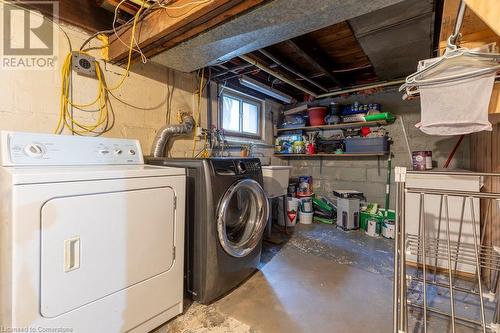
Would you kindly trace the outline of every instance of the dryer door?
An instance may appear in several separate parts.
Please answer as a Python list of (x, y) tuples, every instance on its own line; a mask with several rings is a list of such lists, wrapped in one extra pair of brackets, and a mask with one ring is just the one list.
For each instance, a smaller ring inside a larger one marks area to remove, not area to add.
[(174, 263), (174, 190), (170, 187), (154, 188), (52, 198), (43, 205), (41, 212), (41, 314), (45, 317), (56, 317), (142, 282), (168, 271)]
[(254, 250), (259, 243), (268, 218), (268, 202), (264, 191), (258, 182), (252, 179), (244, 179), (235, 183), (227, 190), (219, 204), (217, 218), (218, 237), (221, 245), (228, 254), (234, 257), (244, 257)]

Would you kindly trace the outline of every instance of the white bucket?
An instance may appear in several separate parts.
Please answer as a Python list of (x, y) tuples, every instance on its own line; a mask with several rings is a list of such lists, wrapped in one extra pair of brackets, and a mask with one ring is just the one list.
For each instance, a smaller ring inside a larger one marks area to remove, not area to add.
[[(288, 197), (287, 206), (287, 213), (286, 226), (289, 227), (293, 227), (296, 225), (298, 216), (300, 202), (301, 202), (299, 199), (295, 198)], [(283, 226), (283, 221), (279, 219), (279, 221), (278, 219), (279, 224)]]
[(309, 212), (313, 212), (313, 206), (312, 197), (303, 197), (299, 200), (301, 200), (301, 211), (309, 213)]
[(394, 223), (389, 221), (387, 221), (383, 223), (382, 228), (382, 235), (384, 238), (393, 239), (394, 239), (395, 227)]
[(376, 237), (378, 236), (377, 231), (377, 221), (375, 220), (369, 220), (367, 223), (367, 229), (366, 234), (372, 237)]
[(312, 224), (313, 220), (314, 212), (304, 212), (300, 211), (299, 214), (299, 222), (302, 224)]

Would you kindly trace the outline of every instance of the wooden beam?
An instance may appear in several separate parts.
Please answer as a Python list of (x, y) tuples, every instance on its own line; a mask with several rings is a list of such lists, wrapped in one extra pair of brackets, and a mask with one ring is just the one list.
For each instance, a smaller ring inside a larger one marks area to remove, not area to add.
[[(490, 43), (495, 42), (500, 46), (500, 37), (467, 6), (465, 13), (461, 31), (460, 45), (467, 48), (475, 48)], [(441, 30), (440, 35), (440, 54), (444, 53), (447, 45), (447, 40), (453, 31), (460, 2), (459, 0), (446, 0), (444, 5)], [(490, 100), (489, 111), (490, 114), (500, 115), (500, 83), (496, 83), (493, 89), (492, 96)], [(496, 8), (492, 7), (492, 10), (496, 9), (495, 14), (497, 18), (500, 14), (500, 7), (496, 6)]]
[[(135, 6), (127, 2), (124, 3), (123, 2), (119, 9), (131, 15), (135, 15), (137, 12), (138, 8)], [(100, 2), (105, 3), (107, 3), (112, 9), (112, 7), (116, 7), (119, 5), (120, 1), (121, 0), (100, 0)]]
[[(467, 6), (465, 13), (461, 30), (462, 37), (460, 39), (460, 44), (469, 48), (474, 48), (488, 43), (495, 42), (500, 46), (500, 37)], [(446, 48), (448, 37), (452, 34), (455, 24), (456, 16), (459, 8), (460, 0), (446, 0), (444, 4), (441, 29), (440, 34), (440, 42), (439, 46), (441, 55)], [(500, 13), (494, 13), (498, 16)]]
[(290, 65), (285, 63), (279, 59), (270, 52), (264, 49), (262, 49), (258, 51), (260, 52), (265, 56), (275, 63), (277, 65), (283, 68), (302, 79), (319, 88), (325, 92), (328, 92), (329, 90), (313, 80), (311, 78), (297, 70)]
[[(187, 7), (180, 9), (160, 9), (151, 13), (138, 23), (136, 30), (136, 36), (138, 43), (141, 47), (148, 45), (176, 30), (205, 15), (207, 13), (226, 3), (231, 0), (215, 0), (207, 3), (202, 3), (197, 6), (191, 8)], [(110, 36), (109, 56), (114, 61), (119, 61), (125, 58), (128, 52), (128, 48), (119, 41), (115, 36)], [(129, 41), (131, 38), (132, 27), (128, 26), (118, 30), (119, 37), (125, 41)], [(193, 1), (190, 0), (181, 0), (176, 3), (176, 6), (180, 6), (187, 5)]]
[(265, 64), (246, 55), (240, 56), (240, 58), (249, 63), (257, 67), (263, 71), (271, 75), (285, 83), (311, 96), (316, 97), (319, 95), (306, 87), (305, 87), (295, 80), (287, 77), (284, 75), (270, 68)]
[(213, 11), (198, 21), (186, 26), (172, 34), (166, 36), (160, 46), (149, 52), (149, 55), (154, 55), (173, 47), (210, 29), (250, 10), (255, 8), (260, 5), (271, 0), (241, 0), (237, 5), (236, 2), (229, 3), (225, 6), (221, 6), (218, 11)]
[(498, 35), (500, 35), (500, 22), (499, 18), (500, 12), (500, 2), (497, 0), (465, 0), (466, 5), (484, 22)]
[(326, 76), (331, 80), (337, 85), (341, 87), (345, 86), (342, 82), (331, 73), (330, 68), (326, 63), (331, 62), (318, 45), (313, 45), (314, 43), (312, 40), (306, 37), (298, 37), (293, 39), (292, 39), (285, 42), (319, 71)]
[[(104, 30), (110, 29), (112, 25), (113, 15), (111, 12), (97, 6), (94, 0), (84, 0), (75, 2), (74, 0), (61, 0), (53, 2), (59, 2), (59, 15), (55, 18), (93, 33)], [(22, 1), (24, 2), (14, 3), (27, 8), (37, 10), (49, 17), (54, 19), (53, 14), (47, 5), (47, 2), (44, 3), (39, 1)]]
[[(137, 31), (137, 36), (139, 44), (147, 56), (152, 56), (157, 54), (205, 31), (266, 1), (264, 0), (214, 0), (191, 8), (175, 9), (160, 9), (155, 11), (146, 17), (138, 24)], [(110, 57), (114, 62), (123, 63), (128, 53), (128, 49), (113, 36), (110, 39)], [(131, 28), (127, 27), (118, 32), (123, 40), (130, 40)], [(181, 6), (192, 2), (192, 0), (178, 0), (175, 6)]]

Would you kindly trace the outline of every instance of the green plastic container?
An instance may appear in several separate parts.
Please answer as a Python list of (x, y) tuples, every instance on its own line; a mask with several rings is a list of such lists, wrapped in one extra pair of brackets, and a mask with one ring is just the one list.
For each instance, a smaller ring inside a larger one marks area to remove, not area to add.
[(372, 215), (366, 212), (362, 211), (360, 213), (360, 229), (366, 231), (367, 231), (367, 227), (368, 221), (371, 217)]
[(384, 120), (390, 122), (396, 121), (394, 120), (396, 119), (391, 113), (387, 112), (382, 112), (384, 113), (379, 113), (375, 114), (367, 115), (364, 117), (366, 121), (379, 121)]
[[(396, 211), (389, 209), (387, 215), (387, 219), (391, 221), (395, 221), (395, 212)], [(385, 209), (381, 208), (380, 207), (378, 214), (383, 216), (385, 220)]]
[[(383, 209), (379, 209), (378, 213), (376, 214), (370, 214), (366, 212), (362, 211), (360, 213), (360, 229), (367, 231), (368, 227), (368, 221), (371, 220), (375, 220), (377, 221), (377, 225), (376, 229), (378, 234), (382, 233), (381, 232), (382, 225), (384, 222), (385, 218), (383, 214)], [(388, 220), (394, 220), (395, 215), (393, 211), (389, 210)]]

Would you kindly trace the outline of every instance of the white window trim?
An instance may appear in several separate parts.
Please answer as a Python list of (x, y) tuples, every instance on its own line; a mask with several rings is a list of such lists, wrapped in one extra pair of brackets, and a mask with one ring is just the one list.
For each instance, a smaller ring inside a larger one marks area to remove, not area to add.
[[(259, 144), (265, 142), (265, 130), (266, 126), (265, 121), (265, 101), (245, 93), (226, 87), (221, 94), (219, 99), (217, 116), (218, 122), (218, 127), (224, 131), (226, 138), (228, 142), (241, 143), (257, 143)], [(222, 115), (223, 111), (222, 107), (223, 103), (223, 98), (224, 94), (246, 101), (253, 103), (258, 105), (259, 111), (259, 122), (258, 126), (259, 132), (258, 134), (247, 133), (243, 133), (226, 130), (223, 127), (223, 117)]]

